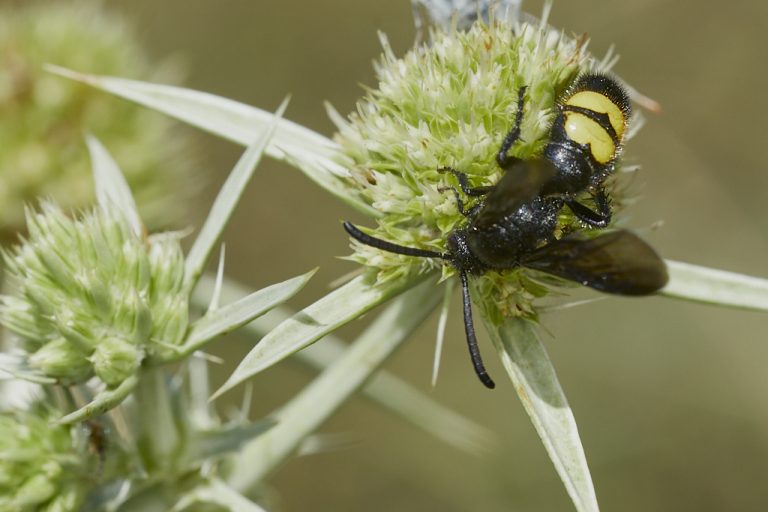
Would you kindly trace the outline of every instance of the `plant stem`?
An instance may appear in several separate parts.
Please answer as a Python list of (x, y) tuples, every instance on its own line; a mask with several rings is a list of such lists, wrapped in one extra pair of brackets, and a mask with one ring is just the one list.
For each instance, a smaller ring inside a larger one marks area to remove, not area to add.
[(143, 370), (135, 393), (136, 405), (137, 443), (141, 453), (143, 462), (147, 470), (168, 468), (171, 462), (177, 460), (176, 454), (181, 450), (181, 439), (177, 424), (174, 420), (173, 406), (169, 387), (168, 376), (161, 367), (151, 367)]

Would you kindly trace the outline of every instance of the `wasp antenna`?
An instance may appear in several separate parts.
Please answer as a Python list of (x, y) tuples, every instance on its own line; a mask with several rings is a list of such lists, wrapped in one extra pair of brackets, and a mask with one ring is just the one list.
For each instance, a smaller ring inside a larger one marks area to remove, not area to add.
[(346, 220), (343, 225), (348, 234), (363, 244), (367, 245), (389, 252), (409, 256), (431, 258), (447, 259), (447, 255), (433, 251), (407, 247), (395, 244), (366, 234)]
[(471, 359), (476, 373), (481, 382), (489, 389), (495, 388), (495, 384), (485, 369), (480, 353), (474, 328), (471, 307), (471, 300), (469, 292), (467, 276), (465, 271), (459, 271), (462, 287), (463, 309), (465, 329), (467, 341)]

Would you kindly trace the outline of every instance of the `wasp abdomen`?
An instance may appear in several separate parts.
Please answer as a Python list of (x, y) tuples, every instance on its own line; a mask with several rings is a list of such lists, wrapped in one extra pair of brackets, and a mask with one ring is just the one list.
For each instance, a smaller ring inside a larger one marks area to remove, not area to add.
[(569, 142), (578, 147), (588, 148), (588, 154), (598, 166), (609, 166), (616, 158), (621, 148), (631, 110), (628, 95), (617, 82), (604, 75), (587, 74), (578, 79), (559, 104), (559, 115), (555, 124), (561, 126), (558, 139), (551, 142)]

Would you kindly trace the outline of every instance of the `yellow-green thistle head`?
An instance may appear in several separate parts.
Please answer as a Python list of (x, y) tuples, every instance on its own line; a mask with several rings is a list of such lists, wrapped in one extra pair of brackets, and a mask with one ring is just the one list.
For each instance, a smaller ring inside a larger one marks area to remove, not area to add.
[(19, 337), (32, 368), (63, 383), (80, 383), (95, 375), (109, 387), (115, 387), (134, 374), (145, 357), (168, 355), (183, 340), (188, 324), (188, 297), (183, 285), (184, 261), (178, 237), (168, 235), (146, 239), (137, 235), (121, 215), (100, 208), (73, 220), (51, 203), (43, 203), (40, 212), (27, 211), (28, 237), (22, 244), (5, 253), (8, 280), (13, 293), (2, 297), (2, 323)]
[(56, 416), (38, 406), (30, 410), (0, 413), (0, 510), (22, 512), (54, 511), (59, 512), (74, 512), (80, 510), (87, 492), (100, 470), (101, 463), (98, 454), (89, 446), (88, 431), (81, 425), (69, 426), (51, 425)]
[(189, 142), (183, 133), (171, 130), (171, 123), (161, 116), (126, 102), (118, 101), (85, 85), (62, 79), (42, 70), (45, 64), (54, 64), (77, 70), (116, 76), (174, 81), (176, 73), (169, 67), (150, 63), (131, 26), (118, 16), (104, 12), (99, 1), (31, 2), (0, 8), (0, 142), (0, 238), (7, 240), (23, 229), (24, 205), (41, 197), (52, 197), (66, 209), (87, 207), (93, 200), (93, 190), (88, 153), (82, 141), (83, 133), (93, 133), (105, 144), (120, 162), (133, 191), (143, 218), (151, 228), (172, 226), (183, 217), (182, 201), (169, 208), (167, 202), (168, 195), (191, 194), (198, 184), (190, 176)]
[[(571, 39), (545, 25), (514, 24), (494, 19), (476, 22), (466, 31), (435, 29), (430, 41), (397, 58), (384, 40), (384, 54), (376, 67), (378, 87), (369, 91), (347, 122), (339, 123), (338, 139), (354, 185), (381, 215), (370, 235), (405, 246), (445, 253), (448, 234), (468, 221), (458, 210), (454, 196), (442, 189), (456, 186), (455, 177), (437, 170), (449, 166), (466, 174), (472, 187), (495, 185), (503, 172), (495, 160), (502, 141), (515, 122), (520, 87), (527, 87), (520, 139), (509, 154), (524, 159), (539, 155), (546, 144), (555, 112), (556, 101), (580, 73), (601, 67), (586, 53), (584, 41)], [(493, 321), (513, 314), (535, 318), (532, 300), (547, 293), (546, 283), (557, 282), (524, 269), (500, 272), (489, 271), (474, 281)], [(381, 282), (441, 268), (444, 278), (455, 274), (453, 267), (438, 259), (407, 257), (383, 251), (354, 241), (352, 259), (375, 270), (377, 281)], [(581, 228), (565, 209), (558, 220), (562, 226)]]

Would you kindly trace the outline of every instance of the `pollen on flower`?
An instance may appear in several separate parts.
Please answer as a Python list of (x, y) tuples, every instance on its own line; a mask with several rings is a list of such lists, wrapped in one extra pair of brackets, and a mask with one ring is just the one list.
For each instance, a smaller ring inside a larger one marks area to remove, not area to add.
[(183, 287), (184, 260), (178, 237), (166, 236), (144, 239), (133, 232), (129, 224), (120, 214), (99, 209), (72, 219), (51, 203), (44, 203), (39, 212), (27, 209), (28, 237), (22, 244), (4, 253), (11, 293), (2, 297), (0, 320), (18, 339), (31, 367), (64, 383), (79, 383), (96, 376), (109, 387), (115, 387), (134, 374), (145, 357), (165, 355), (181, 342), (188, 326), (188, 296)]
[[(449, 166), (466, 174), (471, 187), (495, 185), (502, 173), (495, 159), (502, 140), (514, 123), (519, 87), (526, 86), (525, 110), (521, 125), (521, 141), (512, 148), (512, 155), (524, 159), (538, 154), (544, 148), (555, 113), (555, 101), (578, 74), (596, 68), (607, 69), (588, 54), (583, 40), (575, 40), (543, 24), (510, 24), (504, 20), (474, 23), (467, 31), (433, 29), (430, 43), (416, 47), (398, 59), (382, 35), (384, 54), (376, 65), (378, 86), (368, 92), (346, 122), (339, 123), (336, 140), (340, 143), (354, 182), (368, 202), (381, 213), (370, 235), (404, 246), (444, 252), (447, 235), (467, 220), (458, 210), (454, 196), (445, 188), (457, 185), (454, 176), (437, 170)], [(517, 269), (501, 273), (489, 272), (474, 284), (495, 308), (506, 315), (536, 317), (530, 302), (547, 291), (528, 277), (525, 270)], [(351, 259), (374, 269), (379, 282), (443, 267), (443, 279), (453, 275), (453, 268), (436, 259), (409, 257), (385, 252), (354, 241)], [(566, 210), (559, 218), (562, 225), (576, 222)]]

